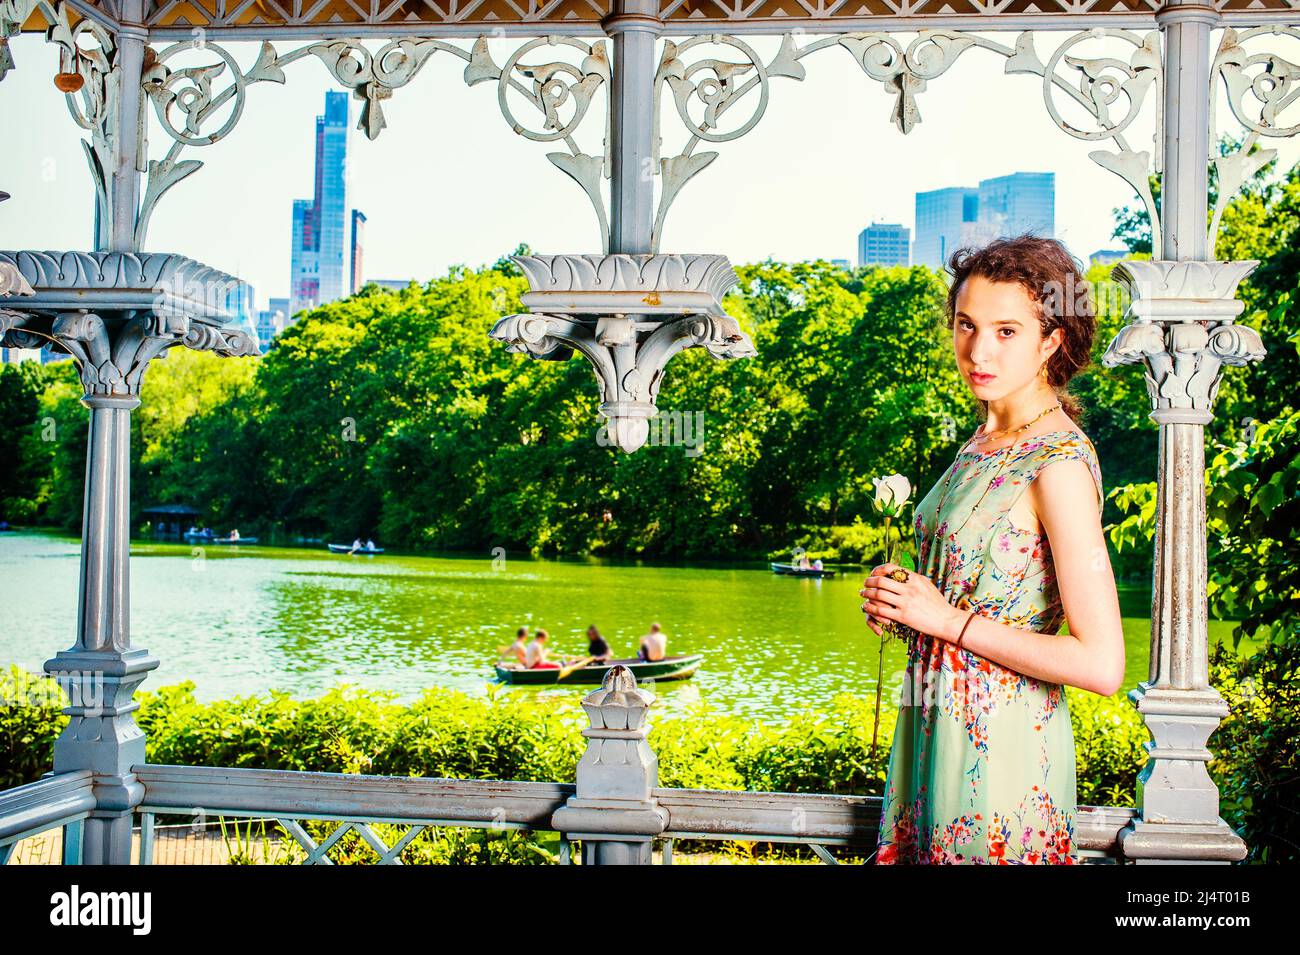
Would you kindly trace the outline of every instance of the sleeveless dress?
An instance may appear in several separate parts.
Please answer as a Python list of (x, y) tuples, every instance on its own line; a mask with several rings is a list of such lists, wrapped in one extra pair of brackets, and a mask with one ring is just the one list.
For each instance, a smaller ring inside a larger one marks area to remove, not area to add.
[[(876, 863), (1075, 864), (1076, 763), (1071, 723), (1062, 685), (1029, 677), (940, 639), (904, 627), (909, 651), (882, 805)], [(1045, 465), (1077, 458), (1087, 463), (1097, 485), (1099, 507), (1105, 499), (1096, 451), (1087, 437), (1068, 429), (1020, 440), (1010, 457), (1006, 447), (987, 452), (963, 451), (917, 507), (914, 526), (919, 566), (953, 605), (1017, 628), (1057, 634), (1065, 619), (1046, 536), (1015, 527), (1008, 516), (1013, 505)], [(954, 475), (941, 514), (935, 513), (949, 473)]]

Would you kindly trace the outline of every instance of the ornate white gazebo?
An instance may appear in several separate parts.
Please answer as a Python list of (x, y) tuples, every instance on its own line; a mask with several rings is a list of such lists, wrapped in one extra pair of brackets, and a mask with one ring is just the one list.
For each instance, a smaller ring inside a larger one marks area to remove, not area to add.
[[(557, 146), (546, 158), (586, 196), (596, 216), (590, 249), (520, 259), (532, 286), (522, 315), (504, 316), (492, 333), (513, 349), (551, 360), (579, 353), (596, 369), (612, 437), (629, 453), (642, 444), (664, 366), (680, 348), (702, 346), (718, 357), (743, 358), (753, 346), (719, 304), (736, 276), (723, 256), (660, 253), (664, 221), (685, 183), (707, 175), (724, 146), (761, 122), (769, 102), (828, 55), (848, 55), (895, 99), (893, 122), (905, 134), (919, 121), (918, 99), (962, 54), (1002, 56), (1006, 73), (1038, 76), (1046, 108), (1065, 136), (1098, 143), (1090, 158), (1131, 185), (1153, 222), (1153, 260), (1121, 262), (1113, 272), (1130, 293), (1129, 323), (1110, 345), (1105, 362), (1142, 364), (1159, 436), (1159, 489), (1149, 678), (1130, 693), (1153, 735), (1135, 809), (1080, 807), (1077, 838), (1084, 854), (1131, 862), (1238, 861), (1247, 848), (1220, 817), (1206, 743), (1228, 709), (1208, 680), (1203, 434), (1224, 367), (1263, 358), (1259, 335), (1237, 324), (1236, 287), (1257, 263), (1214, 260), (1214, 237), (1225, 203), (1275, 152), (1254, 145), (1298, 132), (1285, 116), (1299, 89), (1300, 0), (1231, 0), (1216, 4), (1135, 0), (884, 0), (719, 2), (715, 0), (558, 0), (549, 3), (461, 0), (0, 0), (0, 78), (17, 67), (6, 37), (41, 30), (60, 48), (59, 85), (81, 130), (96, 197), (96, 249), (85, 252), (0, 252), (0, 332), (12, 346), (52, 341), (78, 358), (91, 417), (77, 642), (44, 664), (69, 690), (71, 722), (56, 746), (54, 773), (0, 795), (0, 859), (24, 836), (62, 825), (65, 862), (129, 863), (133, 820), (142, 824), (142, 862), (150, 861), (154, 815), (203, 808), (212, 814), (276, 816), (320, 859), (346, 828), (356, 828), (389, 862), (423, 825), (443, 824), (555, 829), (580, 842), (587, 862), (648, 862), (655, 838), (747, 838), (811, 843), (830, 862), (825, 845), (870, 840), (879, 815), (879, 798), (660, 789), (644, 720), (647, 695), (617, 668), (587, 701), (590, 743), (575, 784), (416, 779), (147, 764), (132, 693), (159, 660), (131, 643), (128, 598), (129, 412), (148, 396), (141, 383), (149, 360), (176, 344), (240, 355), (252, 350), (219, 303), (231, 277), (184, 258), (182, 250), (147, 252), (149, 216), (201, 169), (200, 149), (235, 132), (244, 109), (257, 107), (257, 84), (287, 82), (298, 60), (317, 61), (362, 102), (359, 127), (372, 139), (386, 126), (383, 109), (433, 57), (460, 57), (468, 85), (495, 84), (503, 116), (518, 135)], [(310, 817), (345, 820), (326, 845), (316, 846), (294, 820)], [(365, 823), (378, 819), (412, 824), (399, 844), (385, 847)], [(1224, 122), (1245, 133), (1239, 152), (1220, 157), (1215, 143)], [(749, 35), (780, 36), (778, 52), (764, 60), (746, 40)], [(257, 57), (241, 63), (222, 43), (260, 39)], [(1135, 119), (1154, 116), (1154, 141), (1130, 142)], [(487, 41), (518, 37), (513, 53), (498, 64)], [(1206, 210), (1209, 163), (1219, 184), (1216, 207)], [(666, 116), (687, 130), (676, 145), (664, 136)], [(1163, 175), (1159, 208), (1148, 184), (1152, 171)], [(1214, 115), (1218, 90), (1225, 92), (1232, 116)], [(579, 130), (601, 144), (598, 155), (579, 146)], [(150, 112), (164, 135), (149, 139)]]

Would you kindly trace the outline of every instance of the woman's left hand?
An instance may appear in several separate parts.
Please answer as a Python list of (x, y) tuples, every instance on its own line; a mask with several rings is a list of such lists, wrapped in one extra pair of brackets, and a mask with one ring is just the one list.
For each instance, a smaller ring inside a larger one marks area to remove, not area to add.
[(906, 582), (897, 581), (889, 575), (893, 570), (906, 569), (895, 563), (879, 565), (866, 579), (859, 595), (866, 598), (861, 609), (873, 618), (896, 621), (921, 633), (939, 637), (946, 633), (955, 615), (959, 613), (947, 600), (928, 576), (908, 569)]

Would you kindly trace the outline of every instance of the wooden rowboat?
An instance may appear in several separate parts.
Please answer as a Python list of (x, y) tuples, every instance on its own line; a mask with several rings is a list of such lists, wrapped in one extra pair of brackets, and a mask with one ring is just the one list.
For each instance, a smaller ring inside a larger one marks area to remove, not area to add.
[(770, 562), (770, 567), (773, 572), (779, 575), (824, 578), (833, 577), (837, 573), (833, 570), (809, 568), (801, 568), (793, 564)]
[[(683, 679), (689, 678), (698, 668), (703, 658), (700, 654), (666, 657), (660, 661), (646, 662), (636, 659), (615, 659), (602, 663), (596, 663), (574, 669), (563, 680), (563, 684), (601, 684), (607, 670), (618, 664), (626, 666), (637, 678), (638, 682), (649, 679), (660, 681)], [(529, 669), (497, 665), (495, 669), (499, 682), (526, 685), (556, 684), (561, 670), (551, 668)]]

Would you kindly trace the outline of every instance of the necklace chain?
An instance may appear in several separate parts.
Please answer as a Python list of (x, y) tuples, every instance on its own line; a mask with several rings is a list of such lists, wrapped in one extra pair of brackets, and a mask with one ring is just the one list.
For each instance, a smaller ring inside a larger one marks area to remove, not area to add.
[(1028, 422), (1014, 429), (1005, 429), (988, 432), (981, 434), (978, 432), (972, 436), (972, 440), (986, 441), (994, 437), (998, 437), (1023, 431), (1048, 414), (1062, 406), (1058, 402), (1056, 405), (1046, 408)]
[[(1008, 453), (1002, 456), (998, 469), (993, 478), (986, 482), (985, 489), (979, 500), (970, 510), (965, 521), (957, 528), (958, 532), (963, 528), (977, 510), (993, 484), (996, 478), (1002, 471), (1011, 457), (1011, 452), (1019, 442), (1014, 439), (1011, 444), (1005, 449)], [(940, 520), (940, 516), (943, 512), (943, 506), (956, 473), (956, 459), (950, 468), (935, 514), (936, 523), (935, 532), (936, 538)], [(1016, 434), (1025, 430), (1049, 413), (1061, 407), (1059, 403), (1042, 411), (1027, 423), (1017, 428), (992, 433), (984, 437), (990, 437), (994, 434)]]

